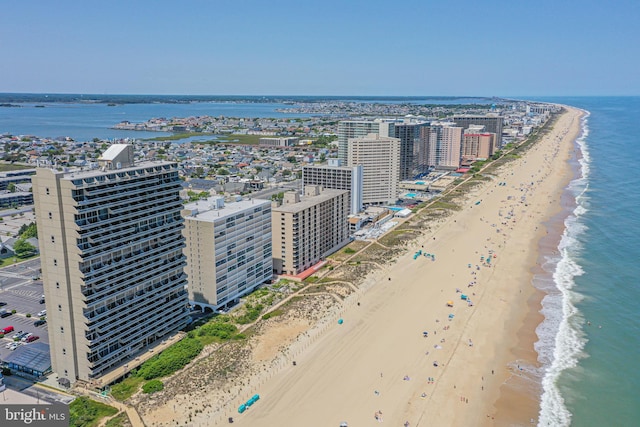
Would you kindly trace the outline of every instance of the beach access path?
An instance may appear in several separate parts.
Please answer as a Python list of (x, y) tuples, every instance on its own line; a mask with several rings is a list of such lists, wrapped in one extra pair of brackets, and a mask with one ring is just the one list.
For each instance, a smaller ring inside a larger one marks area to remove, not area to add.
[[(371, 425), (375, 422), (393, 425), (428, 426), (500, 425), (500, 415), (494, 407), (502, 385), (514, 372), (509, 366), (510, 349), (515, 345), (528, 299), (532, 294), (531, 275), (543, 222), (558, 210), (562, 188), (567, 184), (568, 164), (579, 127), (579, 110), (569, 109), (558, 120), (553, 129), (543, 137), (521, 158), (502, 166), (492, 180), (472, 190), (466, 204), (433, 233), (426, 233), (403, 255), (384, 270), (373, 271), (375, 282), (366, 292), (356, 294), (359, 304), (348, 304), (330, 328), (296, 357), (296, 362), (273, 376), (247, 395), (259, 392), (261, 399), (242, 414), (230, 407), (227, 416), (234, 417), (235, 425), (256, 427), (283, 425), (338, 426), (343, 420), (354, 426)], [(206, 419), (194, 418), (193, 425), (206, 425)], [(413, 256), (420, 250), (435, 257)], [(463, 293), (472, 300), (473, 306), (460, 298)]]

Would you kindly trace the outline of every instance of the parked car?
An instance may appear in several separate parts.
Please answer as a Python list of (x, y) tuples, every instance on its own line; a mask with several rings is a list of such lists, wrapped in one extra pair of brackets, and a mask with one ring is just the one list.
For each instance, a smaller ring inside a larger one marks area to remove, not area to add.
[(16, 332), (12, 337), (12, 339), (20, 338), (23, 333), (22, 329), (21, 331)]
[(27, 338), (26, 342), (29, 343), (35, 341), (39, 339), (39, 336), (33, 335), (32, 335), (28, 338)]
[(13, 312), (2, 309), (4, 310), (0, 310), (0, 318), (4, 318), (12, 315), (12, 313)]
[(32, 334), (34, 333), (28, 333), (26, 334), (21, 337), (21, 341), (26, 342), (27, 342), (28, 338), (34, 335)]
[(12, 351), (16, 349), (21, 343), (19, 342), (14, 342), (7, 348)]
[(2, 301), (0, 301), (0, 307), (3, 306), (7, 305), (7, 303)]
[(6, 327), (1, 330), (3, 334), (7, 334), (14, 331), (14, 327), (10, 325)]
[(34, 326), (38, 327), (39, 326), (43, 325), (47, 323), (47, 321), (43, 319), (39, 319), (34, 322)]
[(43, 310), (39, 312), (38, 311), (37, 317), (41, 317), (46, 316), (47, 310), (45, 310), (47, 309)]
[(5, 347), (7, 348), (7, 349), (11, 347), (15, 342), (12, 341), (12, 342), (7, 343)]
[(17, 338), (17, 340), (21, 340), (22, 338), (28, 334), (28, 332), (24, 332), (20, 334)]
[(41, 298), (39, 302), (40, 304), (44, 304), (45, 303), (45, 299), (43, 298)]

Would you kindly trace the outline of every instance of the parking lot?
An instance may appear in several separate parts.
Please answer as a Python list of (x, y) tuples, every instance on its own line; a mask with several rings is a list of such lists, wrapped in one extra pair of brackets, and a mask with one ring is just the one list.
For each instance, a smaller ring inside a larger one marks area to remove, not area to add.
[[(40, 318), (36, 314), (46, 309), (46, 304), (40, 304), (43, 293), (43, 285), (41, 280), (34, 280), (34, 278), (39, 277), (40, 259), (35, 259), (0, 269), (0, 302), (7, 303), (0, 308), (9, 311), (16, 310), (16, 313), (4, 318), (0, 318), (0, 329), (10, 326), (14, 326), (14, 331), (6, 335), (0, 342), (0, 361), (12, 352), (6, 346), (13, 341), (12, 338), (17, 332), (21, 331), (39, 336), (38, 342), (49, 343), (47, 325), (34, 326), (34, 322)], [(31, 317), (26, 316), (31, 313)]]

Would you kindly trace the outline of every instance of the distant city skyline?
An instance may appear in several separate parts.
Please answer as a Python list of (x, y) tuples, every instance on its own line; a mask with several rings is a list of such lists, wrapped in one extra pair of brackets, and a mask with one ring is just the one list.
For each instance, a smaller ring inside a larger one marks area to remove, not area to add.
[(605, 2), (599, 0), (518, 2), (491, 0), (481, 2), (466, 0), (456, 2), (404, 1), (280, 1), (276, 3), (255, 1), (193, 1), (178, 3), (162, 0), (154, 1), (91, 3), (68, 0), (53, 2), (37, 0), (29, 2), (10, 2), (3, 4), (3, 24), (0, 28), (3, 66), (0, 70), (0, 92), (41, 93), (234, 95), (501, 96), (505, 97), (540, 96), (640, 95), (640, 82), (636, 71), (640, 66), (640, 2), (629, 0)]

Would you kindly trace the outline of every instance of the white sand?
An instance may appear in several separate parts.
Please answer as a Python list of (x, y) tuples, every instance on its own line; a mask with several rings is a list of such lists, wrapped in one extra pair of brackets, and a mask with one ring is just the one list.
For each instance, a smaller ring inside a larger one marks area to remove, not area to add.
[[(375, 412), (382, 411), (381, 422), (399, 427), (407, 420), (411, 426), (442, 426), (494, 425), (494, 404), (499, 396), (500, 386), (509, 375), (509, 349), (514, 346), (532, 288), (530, 271), (537, 258), (536, 251), (541, 229), (539, 225), (559, 209), (559, 190), (566, 184), (569, 167), (567, 163), (579, 128), (579, 112), (572, 109), (560, 118), (554, 129), (522, 158), (503, 167), (498, 177), (473, 191), (464, 208), (452, 216), (433, 233), (427, 234), (385, 271), (374, 272), (368, 281), (368, 289), (348, 299), (341, 313), (335, 313), (320, 334), (308, 333), (313, 338), (300, 340), (268, 370), (257, 374), (251, 384), (221, 412), (198, 414), (189, 425), (224, 424), (230, 415), (238, 426), (337, 426), (344, 420), (351, 426), (373, 425)], [(213, 400), (216, 393), (202, 395), (193, 400), (173, 401), (160, 408), (152, 419), (157, 422), (161, 413), (168, 415), (171, 404), (200, 404)], [(236, 407), (257, 392), (262, 398), (243, 414), (238, 414)], [(413, 256), (417, 249), (435, 255), (435, 262), (422, 256), (414, 261)], [(488, 266), (481, 266), (480, 256), (489, 256), (490, 250), (496, 255)], [(473, 308), (461, 300), (456, 287), (473, 300)], [(445, 306), (448, 300), (455, 302), (452, 308)], [(339, 317), (345, 320), (341, 326), (337, 321)]]

